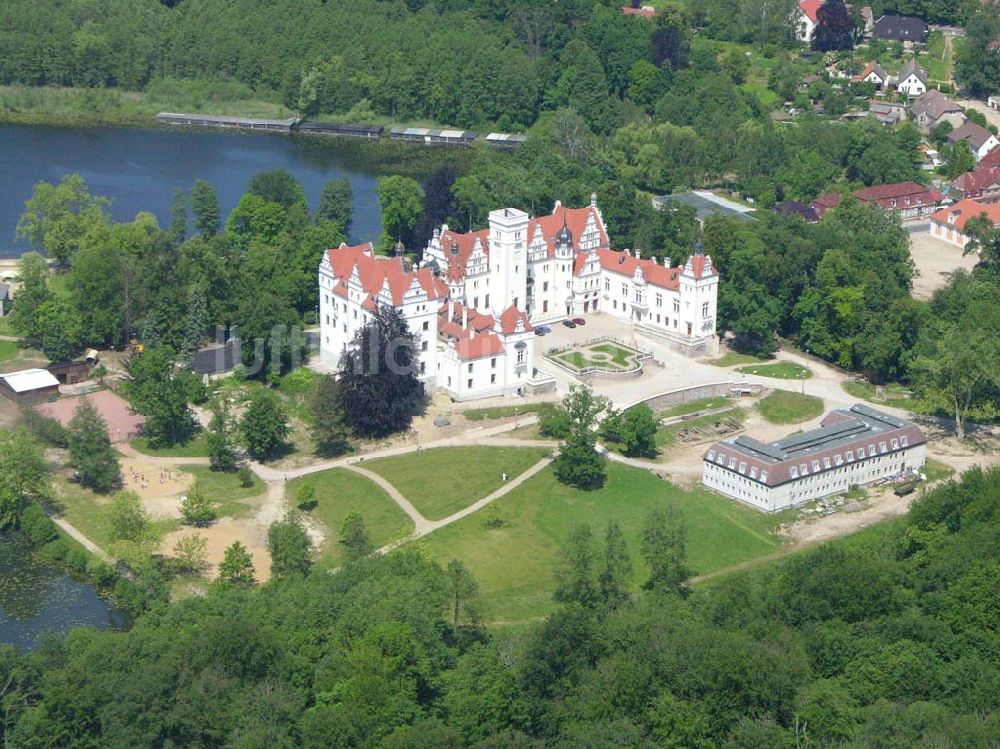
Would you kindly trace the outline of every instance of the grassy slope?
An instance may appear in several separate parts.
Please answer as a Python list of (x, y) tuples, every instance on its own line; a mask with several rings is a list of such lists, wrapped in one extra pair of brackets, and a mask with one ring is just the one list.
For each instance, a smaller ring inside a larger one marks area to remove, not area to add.
[(502, 487), (502, 472), (514, 477), (522, 473), (548, 453), (543, 448), (466, 447), (423, 450), (396, 457), (364, 462), (364, 467), (384, 477), (416, 507), (419, 512), (429, 519), (442, 519)]
[(589, 523), (599, 539), (611, 519), (621, 524), (636, 571), (634, 583), (637, 589), (647, 573), (640, 559), (640, 534), (645, 516), (668, 501), (677, 501), (687, 521), (689, 562), (695, 573), (704, 573), (774, 551), (779, 542), (769, 532), (779, 521), (702, 490), (685, 491), (642, 470), (612, 463), (608, 467), (608, 482), (602, 490), (584, 493), (557, 483), (550, 468), (537, 475), (498, 502), (505, 524), (501, 529), (486, 528), (482, 511), (433, 533), (420, 542), (434, 558), (444, 564), (456, 557), (466, 564), (479, 583), (487, 610), (487, 620), (499, 622), (522, 621), (547, 614), (554, 608), (551, 598), (553, 589), (552, 570), (562, 542), (576, 523)]
[(820, 415), (823, 411), (823, 401), (817, 397), (784, 390), (777, 390), (758, 401), (757, 407), (762, 416), (770, 422), (778, 424), (786, 424), (810, 419)]
[(0, 361), (7, 361), (15, 359), (18, 354), (17, 342), (0, 340)]
[(471, 409), (462, 412), (466, 419), (473, 421), (489, 420), (515, 417), (528, 413), (534, 413), (541, 409), (545, 404), (540, 403), (511, 406), (506, 406)]
[(318, 567), (325, 568), (335, 567), (340, 561), (342, 553), (338, 538), (344, 519), (351, 511), (360, 514), (364, 520), (372, 543), (379, 547), (405, 536), (412, 531), (412, 523), (403, 511), (376, 485), (362, 476), (343, 469), (332, 469), (289, 482), (286, 491), (286, 498), (290, 506), (294, 505), (297, 488), (304, 482), (312, 483), (316, 493), (317, 507), (307, 513), (309, 517), (323, 524), (328, 532), (325, 544), (319, 551)]

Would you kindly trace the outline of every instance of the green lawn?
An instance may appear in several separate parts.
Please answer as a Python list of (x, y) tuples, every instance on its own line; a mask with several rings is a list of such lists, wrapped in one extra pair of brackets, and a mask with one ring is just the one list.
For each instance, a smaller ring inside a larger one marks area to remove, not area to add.
[(862, 383), (850, 381), (845, 381), (840, 384), (844, 391), (856, 398), (877, 404), (892, 401), (899, 401), (908, 400), (912, 403), (914, 399), (907, 397), (912, 392), (907, 386), (896, 383), (890, 383), (884, 386), (885, 400), (876, 400), (877, 387), (870, 383)]
[(777, 390), (758, 401), (757, 407), (762, 416), (770, 422), (778, 424), (787, 424), (811, 419), (823, 413), (823, 401), (817, 397), (784, 390)]
[(731, 399), (725, 396), (716, 396), (696, 400), (686, 403), (679, 404), (657, 414), (658, 418), (667, 418), (685, 415), (704, 410), (713, 410), (727, 405), (731, 403)]
[(0, 340), (0, 361), (8, 361), (17, 358), (18, 354), (18, 348), (17, 343), (12, 341)]
[(13, 336), (16, 334), (13, 331), (9, 316), (0, 317), (0, 335)]
[(132, 447), (138, 451), (151, 456), (168, 457), (207, 457), (207, 432), (199, 431), (189, 442), (183, 445), (176, 445), (171, 447), (158, 449), (150, 447), (146, 438), (138, 438), (130, 442)]
[(927, 458), (923, 471), (927, 478), (927, 482), (932, 482), (947, 478), (954, 474), (954, 470), (950, 467), (936, 460)]
[(695, 573), (702, 574), (774, 551), (780, 542), (770, 532), (781, 521), (702, 490), (685, 491), (642, 470), (610, 462), (606, 487), (589, 493), (567, 487), (557, 482), (550, 467), (497, 502), (506, 525), (497, 529), (486, 528), (482, 511), (435, 532), (419, 542), (442, 565), (454, 558), (461, 560), (478, 580), (486, 608), (487, 621), (502, 623), (519, 622), (547, 614), (554, 609), (552, 570), (561, 544), (576, 523), (589, 523), (598, 539), (602, 538), (608, 523), (614, 519), (624, 531), (635, 570), (634, 586), (636, 590), (648, 572), (641, 561), (639, 536), (646, 516), (669, 500), (679, 503), (687, 523), (688, 560)]
[(812, 376), (812, 372), (808, 369), (798, 364), (791, 362), (779, 362), (768, 364), (758, 364), (741, 367), (737, 370), (741, 373), (749, 374), (772, 378), (783, 379), (806, 379)]
[(433, 520), (444, 518), (486, 496), (502, 486), (502, 472), (514, 478), (529, 468), (551, 451), (543, 448), (477, 447), (441, 448), (418, 451), (395, 457), (366, 461), (363, 467), (382, 476), (410, 501), (423, 516)]
[(729, 367), (746, 364), (759, 364), (763, 359), (758, 357), (731, 351), (720, 357), (712, 360), (708, 360), (706, 363), (714, 366), (723, 367)]
[(462, 412), (466, 419), (475, 421), (501, 419), (514, 417), (529, 413), (533, 413), (538, 411), (546, 404), (538, 403), (513, 406), (505, 406), (486, 408), (470, 409)]
[(339, 533), (345, 518), (351, 512), (356, 512), (363, 518), (372, 543), (379, 547), (408, 535), (413, 529), (412, 523), (407, 516), (380, 487), (362, 476), (343, 469), (331, 469), (289, 482), (286, 491), (286, 498), (290, 506), (294, 506), (296, 490), (303, 482), (309, 483), (315, 488), (317, 504), (316, 508), (308, 512), (308, 516), (321, 523), (327, 528), (327, 540), (320, 550), (318, 564), (322, 568), (336, 567), (342, 557), (342, 548), (339, 542)]
[(590, 351), (606, 354), (611, 356), (614, 363), (623, 368), (628, 368), (633, 365), (638, 356), (638, 352), (623, 348), (613, 344), (602, 344), (591, 347)]
[(194, 476), (197, 485), (213, 503), (219, 517), (238, 516), (247, 512), (250, 508), (244, 500), (261, 495), (266, 491), (265, 483), (254, 473), (251, 487), (243, 487), (236, 473), (212, 471), (208, 466), (184, 466), (180, 469)]
[(953, 71), (952, 55), (945, 42), (944, 35), (940, 32), (930, 32), (923, 54), (917, 55), (917, 60), (927, 71), (929, 78), (933, 80), (946, 82), (951, 80)]

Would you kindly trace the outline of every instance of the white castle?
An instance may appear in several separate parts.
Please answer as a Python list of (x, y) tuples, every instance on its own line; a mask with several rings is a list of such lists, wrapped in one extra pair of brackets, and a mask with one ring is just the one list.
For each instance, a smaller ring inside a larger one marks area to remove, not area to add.
[(534, 218), (513, 207), (490, 212), (489, 229), (461, 234), (444, 225), (434, 232), (419, 268), (412, 268), (401, 258), (376, 257), (371, 244), (330, 249), (320, 263), (320, 349), (322, 362), (336, 368), (344, 351), (378, 305), (388, 304), (400, 309), (417, 339), (420, 377), (457, 400), (528, 393), (551, 378), (535, 369), (535, 326), (594, 313), (607, 314), (632, 324), (634, 330), (693, 357), (715, 349), (718, 275), (709, 258), (697, 250), (683, 266), (671, 267), (669, 259), (641, 258), (639, 251), (613, 251), (594, 194), (588, 207), (564, 208), (558, 201), (549, 215)]

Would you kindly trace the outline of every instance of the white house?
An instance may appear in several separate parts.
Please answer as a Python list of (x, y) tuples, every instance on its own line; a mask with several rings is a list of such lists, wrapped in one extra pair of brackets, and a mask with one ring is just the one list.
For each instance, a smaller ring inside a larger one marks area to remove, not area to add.
[(800, 0), (796, 17), (796, 37), (800, 42), (809, 43), (818, 21), (818, 11), (822, 4), (822, 0)]
[(915, 60), (911, 59), (904, 64), (898, 73), (896, 85), (897, 91), (911, 97), (917, 97), (926, 93), (927, 89), (928, 75), (925, 69), (917, 64)]
[(963, 199), (953, 204), (943, 207), (930, 216), (930, 234), (935, 237), (958, 247), (964, 249), (971, 239), (964, 231), (967, 221), (972, 217), (985, 216), (995, 227), (1000, 224), (1000, 204), (992, 203), (980, 203), (971, 199)]
[(981, 126), (971, 121), (967, 120), (948, 135), (948, 140), (952, 143), (965, 142), (978, 163), (991, 151), (1000, 144), (1000, 140), (993, 134)]
[(860, 74), (851, 77), (852, 83), (862, 83), (869, 82), (874, 84), (876, 89), (881, 89), (887, 84), (889, 77), (884, 68), (878, 62), (869, 62)]
[(703, 457), (703, 483), (705, 487), (767, 512), (775, 512), (827, 496), (847, 492), (850, 488), (887, 480), (909, 471), (919, 470), (925, 463), (926, 439), (920, 428), (911, 422), (894, 417), (861, 404), (833, 411), (824, 418), (819, 428), (767, 443), (745, 436), (711, 445)]
[(551, 378), (535, 369), (535, 325), (602, 311), (629, 323), (637, 330), (691, 356), (715, 351), (718, 272), (699, 248), (682, 266), (641, 257), (639, 251), (613, 251), (594, 195), (585, 208), (565, 208), (557, 202), (551, 214), (535, 218), (516, 208), (498, 209), (489, 214), (489, 229), (466, 233), (452, 231), (446, 224), (435, 230), (418, 269), (400, 259), (376, 256), (370, 244), (351, 247), (344, 244), (327, 252), (319, 267), (321, 362), (336, 368), (346, 347), (380, 304), (398, 307), (417, 338), (421, 379), (457, 400), (534, 392), (551, 383)]

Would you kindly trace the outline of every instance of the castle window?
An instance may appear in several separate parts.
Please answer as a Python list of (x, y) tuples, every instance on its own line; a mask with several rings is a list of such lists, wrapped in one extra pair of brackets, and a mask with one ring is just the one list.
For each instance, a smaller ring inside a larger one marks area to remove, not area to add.
[(467, 387), (468, 389), (472, 389), (473, 385), (473, 381), (470, 377), (467, 381)]
[(496, 382), (496, 374), (491, 374), (491, 384), (495, 384)]
[(709, 302), (704, 302), (702, 305), (702, 317), (706, 319), (709, 315)]
[(792, 479), (797, 479), (799, 475), (798, 470), (796, 466), (791, 466), (790, 469), (790, 475)]
[(610, 289), (610, 279), (605, 279), (605, 291), (609, 291)]
[(428, 349), (428, 342), (424, 340), (421, 344), (421, 351), (426, 352)]
[(496, 358), (492, 358), (491, 361), (491, 368), (495, 369), (497, 364), (497, 360)]
[(663, 301), (662, 294), (657, 292), (656, 297), (656, 306), (658, 307), (662, 307), (663, 305)]
[(674, 299), (673, 302), (673, 312), (677, 314), (680, 310), (680, 306), (679, 299)]
[(429, 323), (428, 321), (424, 321), (422, 325), (422, 329), (425, 331), (429, 331)]
[(893, 450), (898, 450), (899, 448), (899, 443), (897, 439), (892, 439), (891, 442), (891, 446)]
[(908, 445), (908, 437), (904, 435), (899, 438), (900, 439), (900, 443), (903, 447), (907, 447)]

